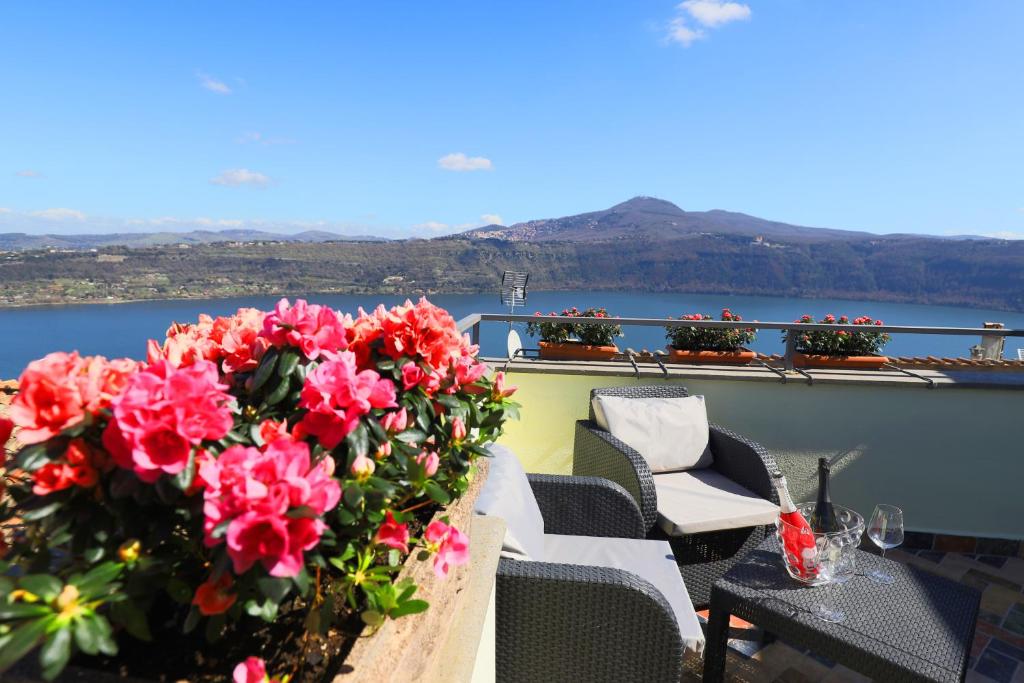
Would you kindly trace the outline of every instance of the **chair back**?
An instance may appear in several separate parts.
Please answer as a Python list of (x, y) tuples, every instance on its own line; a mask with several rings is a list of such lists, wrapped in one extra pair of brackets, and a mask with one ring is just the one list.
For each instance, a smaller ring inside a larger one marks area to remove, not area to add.
[(612, 387), (595, 388), (591, 390), (588, 408), (590, 421), (595, 422), (595, 416), (593, 408), (593, 399), (597, 396), (612, 396), (630, 398), (680, 398), (690, 396), (687, 389), (684, 385), (670, 384), (658, 384), (656, 385), (632, 385)]

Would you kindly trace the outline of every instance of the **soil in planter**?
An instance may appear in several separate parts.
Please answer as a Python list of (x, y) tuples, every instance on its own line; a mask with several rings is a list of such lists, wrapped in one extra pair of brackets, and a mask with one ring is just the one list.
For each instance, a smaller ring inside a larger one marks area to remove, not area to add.
[[(206, 619), (190, 634), (182, 634), (180, 627), (188, 610), (166, 598), (166, 602), (159, 602), (150, 613), (153, 642), (142, 642), (125, 633), (118, 634), (119, 654), (115, 657), (87, 657), (79, 654), (70, 664), (80, 669), (100, 670), (120, 677), (172, 683), (187, 681), (191, 683), (219, 683), (229, 680), (234, 667), (249, 656), (260, 656), (267, 662), (268, 673), (272, 676), (292, 675), (291, 683), (325, 683), (336, 675), (365, 627), (359, 615), (347, 607), (342, 600), (335, 600), (333, 627), (324, 636), (306, 635), (304, 624), (308, 611), (298, 601), (285, 606), (273, 624), (248, 616), (227, 629), (219, 640), (209, 643), (203, 635)], [(428, 506), (415, 512), (415, 519), (409, 522), (410, 535), (419, 537), (423, 528), (437, 510), (437, 506)], [(162, 629), (153, 617), (158, 614), (174, 615), (173, 622)], [(29, 656), (34, 664), (36, 655)]]

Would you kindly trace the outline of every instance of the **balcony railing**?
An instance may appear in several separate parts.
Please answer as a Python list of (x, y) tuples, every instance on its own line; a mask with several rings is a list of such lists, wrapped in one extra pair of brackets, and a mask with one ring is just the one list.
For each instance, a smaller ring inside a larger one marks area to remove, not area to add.
[[(513, 322), (526, 323), (542, 321), (555, 323), (588, 324), (611, 326), (668, 327), (797, 331), (856, 332), (882, 332), (892, 334), (911, 334), (990, 337), (1024, 337), (1024, 329), (884, 325), (867, 328), (863, 325), (752, 321), (685, 320), (653, 318), (604, 318), (557, 316), (542, 316), (500, 313), (474, 313), (458, 321), (460, 331), (469, 332), (473, 343), (480, 343), (480, 327), (483, 322)], [(796, 335), (788, 334), (783, 358), (785, 371), (794, 371), (794, 356), (796, 352)]]

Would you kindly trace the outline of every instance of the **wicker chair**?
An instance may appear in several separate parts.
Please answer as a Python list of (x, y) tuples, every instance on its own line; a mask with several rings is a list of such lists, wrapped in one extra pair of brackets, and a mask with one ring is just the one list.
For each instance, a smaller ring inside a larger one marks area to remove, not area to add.
[[(586, 681), (617, 683), (625, 680), (679, 682), (682, 672), (685, 646), (672, 609), (661, 590), (633, 573), (615, 568), (502, 558), (499, 562), (496, 579), (496, 680), (513, 682)], [(528, 479), (542, 513), (545, 534), (642, 539), (645, 531), (643, 519), (633, 498), (617, 484), (600, 478), (529, 474)]]
[[(654, 478), (645, 460), (633, 449), (596, 425), (592, 406), (589, 420), (579, 420), (576, 425), (573, 464), (573, 475), (604, 477), (619, 484), (631, 494), (640, 508), (648, 538), (669, 540), (690, 596), (697, 610), (706, 607), (710, 598), (711, 585), (745, 554), (758, 546), (769, 529), (763, 525), (711, 531), (686, 535), (669, 535), (659, 526), (658, 504)], [(778, 499), (769, 474), (777, 469), (770, 453), (758, 444), (720, 426), (711, 423), (709, 431), (709, 444), (714, 460), (712, 469), (758, 496), (777, 505)], [(686, 388), (678, 385), (642, 386), (593, 389), (591, 398), (601, 395), (635, 398), (674, 398), (688, 396)]]

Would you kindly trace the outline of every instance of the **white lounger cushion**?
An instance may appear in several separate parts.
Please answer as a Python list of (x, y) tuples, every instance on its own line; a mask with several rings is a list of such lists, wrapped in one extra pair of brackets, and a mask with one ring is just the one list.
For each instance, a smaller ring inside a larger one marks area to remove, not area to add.
[(592, 402), (596, 423), (639, 453), (648, 464), (652, 473), (687, 470), (693, 468), (704, 468), (712, 465), (713, 459), (709, 446), (709, 429), (705, 404), (703, 396), (664, 398), (633, 398), (599, 395)]
[(526, 475), (517, 457), (508, 448), (492, 443), (487, 447), (492, 455), (488, 477), (475, 504), (475, 510), (478, 514), (498, 516), (506, 521), (506, 529), (501, 556), (514, 559), (544, 561), (544, 524), (543, 517)]
[(779, 513), (778, 505), (764, 499), (712, 469), (704, 469), (653, 475), (657, 498), (658, 524), (668, 535), (677, 536), (770, 524), (774, 523)]
[(698, 654), (703, 652), (705, 639), (681, 575), (668, 542), (637, 539), (607, 538), (546, 534), (544, 538), (546, 562), (614, 568), (623, 570), (639, 576), (650, 583), (662, 593), (675, 616), (684, 646)]

